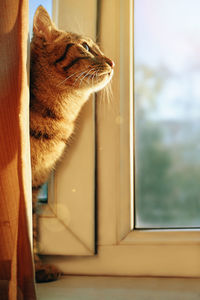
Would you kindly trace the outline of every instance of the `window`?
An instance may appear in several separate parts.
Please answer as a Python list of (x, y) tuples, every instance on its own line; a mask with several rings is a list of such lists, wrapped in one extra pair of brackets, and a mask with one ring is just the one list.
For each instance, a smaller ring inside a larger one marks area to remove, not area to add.
[[(40, 238), (39, 247), (40, 254), (53, 255), (94, 255), (95, 249), (95, 188), (94, 184), (95, 180), (95, 139), (94, 112), (95, 110), (94, 101), (93, 95), (80, 113), (77, 124), (78, 129), (73, 138), (73, 142), (68, 148), (65, 155), (62, 160), (57, 166), (56, 170), (51, 176), (48, 188), (48, 203), (41, 204), (40, 225)], [(83, 0), (76, 1), (76, 6), (74, 0), (60, 1), (52, 1), (52, 17), (54, 22), (58, 28), (71, 32), (75, 32), (93, 37), (95, 40), (96, 34), (96, 24), (97, 2), (93, 0), (81, 1)], [(46, 0), (43, 4), (46, 9)]]
[(136, 228), (187, 228), (200, 226), (200, 157), (199, 153), (200, 119), (200, 103), (199, 99), (200, 91), (199, 83), (200, 79), (198, 40), (200, 29), (199, 19), (200, 5), (199, 1), (177, 0), (135, 0), (135, 79), (135, 112), (136, 184)]
[(46, 262), (54, 263), (67, 274), (108, 275), (161, 276), (200, 276), (200, 235), (199, 230), (192, 229), (188, 230), (152, 230), (136, 229), (133, 211), (135, 207), (133, 199), (134, 193), (134, 176), (133, 159), (134, 155), (133, 100), (134, 89), (133, 82), (133, 49), (133, 32), (134, 0), (100, 0), (98, 11), (101, 44), (106, 55), (115, 61), (115, 74), (113, 80), (113, 102), (105, 108), (105, 103), (100, 103), (101, 96), (97, 96), (96, 106), (97, 120), (97, 167), (98, 223), (98, 253), (94, 256), (45, 256)]

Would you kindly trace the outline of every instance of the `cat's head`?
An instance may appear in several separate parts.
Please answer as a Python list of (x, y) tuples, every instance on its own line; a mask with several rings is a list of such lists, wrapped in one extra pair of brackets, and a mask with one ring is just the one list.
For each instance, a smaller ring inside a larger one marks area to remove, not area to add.
[(55, 86), (62, 88), (84, 89), (93, 92), (102, 89), (110, 80), (113, 74), (114, 62), (105, 56), (101, 51), (97, 44), (90, 39), (76, 34), (63, 31), (56, 28), (45, 9), (41, 6), (39, 6), (34, 16), (33, 33), (34, 33), (31, 45), (32, 59), (32, 65), (37, 61), (41, 67), (40, 69), (42, 73), (48, 75), (49, 80), (55, 82)]

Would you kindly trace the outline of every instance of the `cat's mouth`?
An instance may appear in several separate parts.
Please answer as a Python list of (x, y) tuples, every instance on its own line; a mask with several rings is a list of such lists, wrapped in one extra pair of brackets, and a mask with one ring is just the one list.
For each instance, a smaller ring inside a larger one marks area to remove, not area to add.
[(108, 71), (108, 75), (112, 77), (114, 72), (112, 69), (109, 73)]

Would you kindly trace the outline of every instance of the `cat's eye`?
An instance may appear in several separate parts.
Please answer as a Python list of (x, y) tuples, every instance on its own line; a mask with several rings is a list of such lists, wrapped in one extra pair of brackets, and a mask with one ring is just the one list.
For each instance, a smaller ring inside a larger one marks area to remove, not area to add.
[(86, 42), (85, 42), (81, 44), (83, 45), (82, 46), (88, 51), (90, 51), (90, 48)]

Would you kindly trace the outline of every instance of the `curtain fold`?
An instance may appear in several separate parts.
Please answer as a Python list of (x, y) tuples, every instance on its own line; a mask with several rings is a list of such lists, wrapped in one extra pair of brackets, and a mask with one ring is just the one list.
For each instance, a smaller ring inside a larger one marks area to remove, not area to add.
[(0, 0), (0, 103), (0, 300), (16, 300), (20, 299), (29, 300), (35, 300), (34, 276), (33, 267), (31, 245), (31, 178), (30, 156), (29, 133), (29, 100), (27, 54), (28, 30), (28, 0)]

